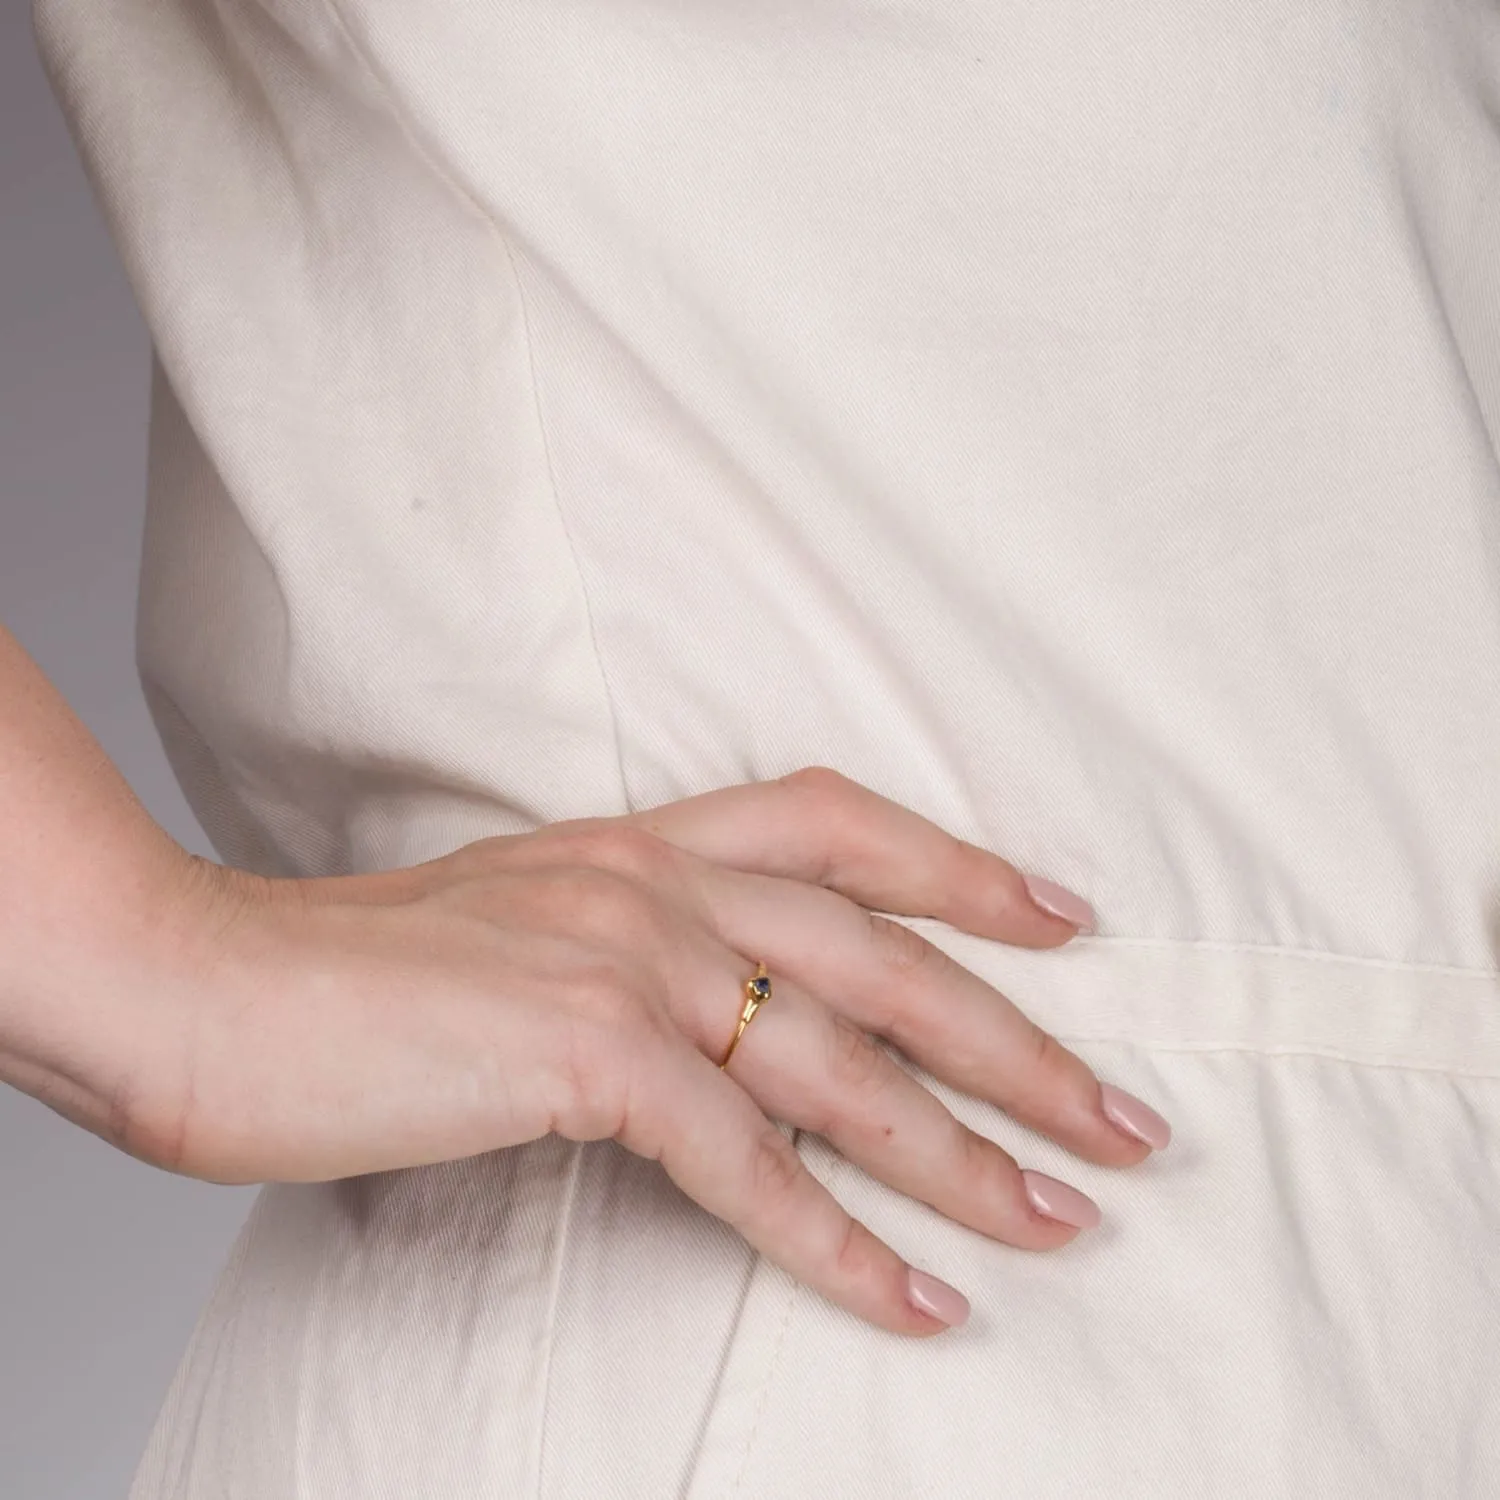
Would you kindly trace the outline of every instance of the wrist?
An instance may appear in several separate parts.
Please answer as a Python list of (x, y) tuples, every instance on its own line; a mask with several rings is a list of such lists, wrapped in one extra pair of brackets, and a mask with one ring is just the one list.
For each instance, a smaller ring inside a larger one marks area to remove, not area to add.
[(39, 885), (9, 906), (0, 931), (0, 1077), (118, 1147), (156, 1165), (172, 1167), (169, 1121), (188, 1073), (195, 1003), (215, 965), (219, 942), (258, 898), (261, 879), (193, 856), (154, 827), (128, 851), (116, 845), (87, 864), (79, 862), (65, 890)]

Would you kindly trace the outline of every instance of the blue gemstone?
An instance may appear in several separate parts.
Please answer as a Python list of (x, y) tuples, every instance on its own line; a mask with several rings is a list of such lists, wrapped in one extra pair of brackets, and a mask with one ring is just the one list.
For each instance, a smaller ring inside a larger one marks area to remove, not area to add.
[(771, 991), (771, 982), (769, 977), (757, 976), (750, 981), (751, 991), (756, 998), (764, 1000), (770, 997)]

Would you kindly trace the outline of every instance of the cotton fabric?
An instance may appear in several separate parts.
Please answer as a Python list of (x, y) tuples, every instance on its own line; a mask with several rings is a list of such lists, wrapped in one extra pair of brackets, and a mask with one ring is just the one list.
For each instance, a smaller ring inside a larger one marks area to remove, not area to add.
[(39, 0), (41, 48), (142, 307), (154, 345), (149, 497), (138, 632), (142, 684), (175, 771), (222, 858), (273, 875), (380, 870), (561, 818), (628, 811), (822, 762), (1091, 900), (1100, 932), (1039, 954), (906, 919), (1175, 1124), (1172, 1148), (1129, 1173), (1093, 1167), (907, 1064), (967, 1123), (1097, 1199), (1107, 1222), (1054, 1255), (1001, 1246), (864, 1175), (808, 1134), (797, 1149), (855, 1215), (974, 1302), (968, 1326), (925, 1342), (878, 1331), (800, 1287), (621, 1147), (553, 1140), (438, 1168), (263, 1190), (165, 1400), (132, 1500), (492, 1500), (496, 1497), (1478, 1497), (1500, 1494), (1500, 459), (1500, 16), (1482, 0), (1141, 0), (1126, 6), (972, 0), (553, 0), (112, 0)]

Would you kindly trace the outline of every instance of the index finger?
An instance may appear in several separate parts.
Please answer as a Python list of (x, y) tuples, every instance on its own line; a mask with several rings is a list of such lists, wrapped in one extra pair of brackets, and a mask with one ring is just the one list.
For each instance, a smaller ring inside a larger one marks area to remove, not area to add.
[(826, 766), (809, 766), (775, 780), (721, 788), (626, 816), (625, 820), (699, 856), (727, 866), (829, 887), (872, 910), (934, 918), (960, 930), (1030, 948), (1053, 948), (1094, 929), (1094, 914), (1086, 901), (1043, 877), (1025, 875), (1002, 857), (954, 835), (927, 818)]

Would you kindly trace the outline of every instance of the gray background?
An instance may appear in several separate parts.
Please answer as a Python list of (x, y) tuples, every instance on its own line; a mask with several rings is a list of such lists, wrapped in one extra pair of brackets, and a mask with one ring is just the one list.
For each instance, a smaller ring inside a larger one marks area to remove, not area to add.
[[(26, 0), (0, 0), (0, 615), (100, 740), (159, 822), (196, 853), (212, 853), (172, 779), (142, 699), (133, 661), (133, 615), (143, 506), (148, 364), (147, 337), (36, 56)], [(8, 1500), (121, 1500), (171, 1374), (254, 1190), (224, 1188), (173, 1177), (128, 1158), (29, 1099), (0, 1084), (0, 1493)]]

